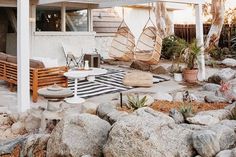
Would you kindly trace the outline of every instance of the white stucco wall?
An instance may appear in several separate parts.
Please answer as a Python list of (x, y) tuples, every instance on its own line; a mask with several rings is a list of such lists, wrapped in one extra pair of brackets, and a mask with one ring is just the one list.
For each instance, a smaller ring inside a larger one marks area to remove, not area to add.
[(80, 52), (87, 53), (92, 53), (95, 48), (95, 32), (37, 32), (33, 35), (32, 40), (32, 46), (31, 57), (45, 57), (53, 59), (58, 59), (59, 66), (60, 65), (65, 65), (66, 61), (65, 59), (63, 50), (62, 45), (64, 45), (68, 51), (72, 52), (78, 56), (82, 53)]
[[(134, 35), (136, 40), (137, 41), (139, 37), (142, 32), (145, 25), (149, 17), (149, 9), (143, 8), (125, 8), (124, 12), (124, 18), (126, 23), (129, 27), (131, 31)], [(119, 7), (115, 8), (120, 17), (122, 17), (122, 8)], [(153, 11), (151, 11), (151, 18), (154, 23), (155, 24), (156, 24), (155, 17), (155, 15)], [(150, 23), (149, 24), (150, 26)]]
[(96, 44), (96, 48), (100, 55), (105, 59), (109, 59), (110, 58), (108, 54), (108, 53), (110, 49), (113, 38), (113, 36), (96, 36), (95, 40)]

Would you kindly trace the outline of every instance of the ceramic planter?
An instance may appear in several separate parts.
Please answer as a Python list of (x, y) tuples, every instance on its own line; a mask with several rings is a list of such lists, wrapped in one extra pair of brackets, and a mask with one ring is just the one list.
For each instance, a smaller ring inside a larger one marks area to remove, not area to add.
[(179, 82), (183, 81), (183, 77), (182, 73), (174, 73), (174, 80), (178, 82)]

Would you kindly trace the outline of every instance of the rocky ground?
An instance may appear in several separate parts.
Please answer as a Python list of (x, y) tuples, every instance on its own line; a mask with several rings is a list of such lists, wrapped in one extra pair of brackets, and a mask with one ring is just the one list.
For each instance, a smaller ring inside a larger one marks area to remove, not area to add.
[[(129, 112), (119, 109), (121, 105), (119, 99), (110, 100), (105, 103), (99, 103), (87, 102), (79, 106), (74, 106), (68, 107), (61, 111), (47, 112), (42, 108), (32, 109), (25, 113), (21, 114), (8, 114), (4, 113), (0, 114), (0, 156), (5, 157), (26, 157), (30, 156), (35, 157), (55, 157), (59, 156), (68, 157), (98, 157), (102, 156), (107, 157), (215, 157), (236, 157), (236, 110), (234, 101), (236, 96), (233, 86), (236, 81), (236, 71), (232, 68), (223, 68), (218, 72), (209, 77), (208, 81), (200, 84), (192, 88), (186, 88), (169, 92), (161, 92), (145, 94), (149, 99), (145, 107)], [(177, 102), (175, 101), (188, 102), (192, 101), (199, 102), (206, 102), (213, 105), (216, 103), (224, 103), (226, 106), (219, 109), (197, 112), (187, 116), (177, 108), (173, 108), (167, 113), (154, 110), (150, 107), (153, 103), (158, 103), (158, 101), (164, 101)], [(154, 72), (159, 74), (159, 69)], [(163, 69), (168, 70), (159, 67), (164, 74)], [(124, 104), (128, 101), (124, 99)]]

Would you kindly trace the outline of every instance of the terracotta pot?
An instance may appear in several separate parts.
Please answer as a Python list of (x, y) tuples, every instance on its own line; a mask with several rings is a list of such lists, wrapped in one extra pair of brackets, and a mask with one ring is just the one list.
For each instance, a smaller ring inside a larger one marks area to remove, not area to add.
[(197, 75), (198, 77), (198, 69), (188, 70), (190, 69), (186, 69), (183, 71), (184, 79), (185, 81), (189, 83), (196, 83), (198, 79)]

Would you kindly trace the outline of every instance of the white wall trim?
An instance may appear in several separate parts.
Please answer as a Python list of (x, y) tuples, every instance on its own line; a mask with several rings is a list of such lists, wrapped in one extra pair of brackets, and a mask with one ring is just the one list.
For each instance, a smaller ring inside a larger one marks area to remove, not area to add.
[(117, 34), (113, 33), (98, 33), (97, 32), (96, 37), (113, 37)]
[(96, 32), (34, 32), (34, 35), (37, 36), (95, 36), (96, 34)]

